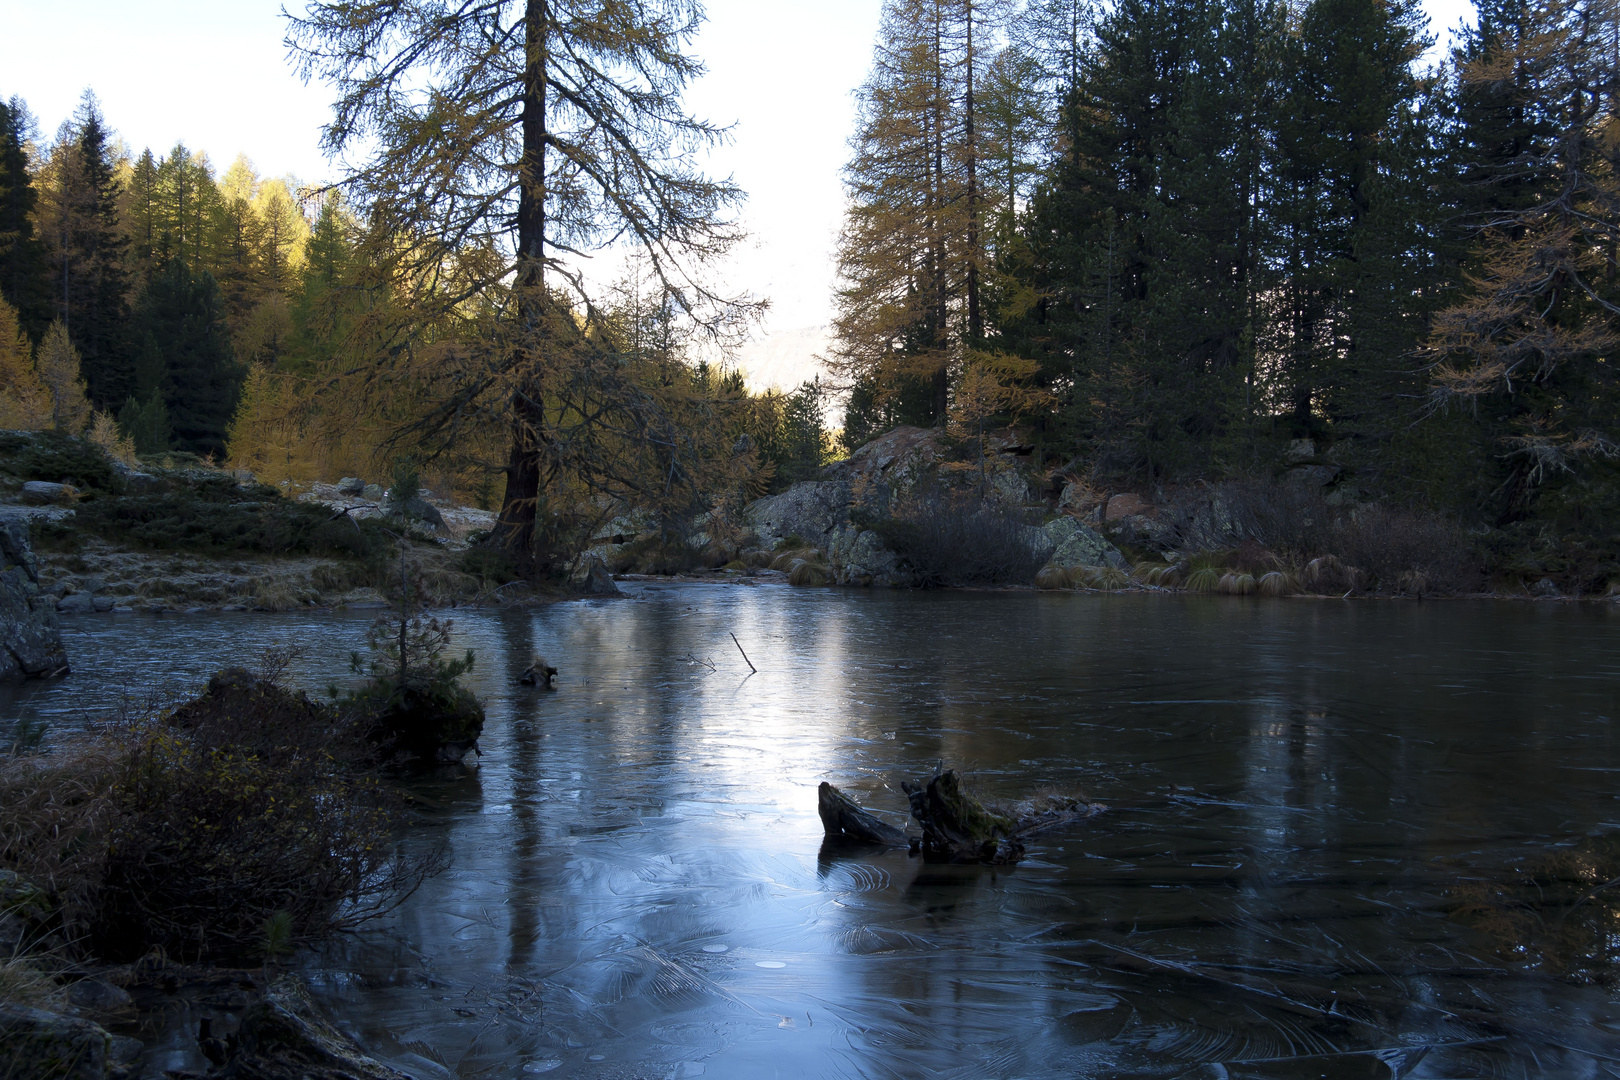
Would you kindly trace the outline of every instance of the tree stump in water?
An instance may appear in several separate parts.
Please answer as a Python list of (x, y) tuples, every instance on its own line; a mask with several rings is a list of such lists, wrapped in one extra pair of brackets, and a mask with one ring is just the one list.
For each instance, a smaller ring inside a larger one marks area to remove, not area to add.
[(986, 807), (964, 791), (955, 770), (945, 770), (924, 784), (908, 781), (901, 784), (910, 801), (912, 813), (923, 829), (921, 852), (926, 863), (979, 863), (1002, 865), (1018, 862), (1026, 852), (1021, 839), (1041, 830), (1086, 819), (1104, 808), (1071, 798), (1051, 797), (1025, 804), (1010, 812)]
[(834, 786), (824, 781), (818, 787), (818, 812), (824, 826), (827, 841), (906, 847), (909, 843), (907, 836), (901, 831), (875, 817)]
[(1023, 856), (1023, 845), (1014, 840), (1015, 822), (1010, 818), (991, 811), (963, 791), (955, 770), (947, 770), (923, 784), (906, 780), (902, 786), (910, 801), (912, 814), (922, 827), (921, 850), (926, 863), (980, 863), (1003, 864), (1015, 862)]

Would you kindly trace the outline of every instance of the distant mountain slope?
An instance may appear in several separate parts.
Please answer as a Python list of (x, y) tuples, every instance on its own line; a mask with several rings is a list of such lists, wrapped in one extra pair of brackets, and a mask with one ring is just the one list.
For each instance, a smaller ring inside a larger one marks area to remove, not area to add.
[(757, 393), (773, 387), (790, 392), (802, 383), (825, 373), (816, 357), (827, 353), (830, 348), (830, 328), (824, 324), (768, 333), (762, 340), (751, 342), (737, 352), (736, 364), (745, 374), (748, 388)]

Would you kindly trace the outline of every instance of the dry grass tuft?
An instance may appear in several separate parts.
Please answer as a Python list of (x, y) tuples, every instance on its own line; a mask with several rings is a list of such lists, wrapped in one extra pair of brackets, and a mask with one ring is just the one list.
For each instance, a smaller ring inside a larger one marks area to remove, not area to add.
[(1238, 571), (1233, 571), (1222, 575), (1216, 586), (1218, 592), (1228, 595), (1252, 595), (1256, 590), (1256, 579), (1252, 574)]
[(1062, 590), (1072, 588), (1074, 584), (1070, 569), (1049, 564), (1038, 570), (1035, 579), (1035, 588), (1042, 590)]
[(825, 586), (830, 578), (827, 566), (823, 563), (800, 559), (793, 563), (788, 575), (789, 585), (808, 587), (816, 587)]
[(1262, 575), (1258, 581), (1258, 592), (1262, 595), (1272, 597), (1281, 597), (1293, 595), (1298, 591), (1298, 583), (1292, 574), (1282, 571), (1271, 571)]

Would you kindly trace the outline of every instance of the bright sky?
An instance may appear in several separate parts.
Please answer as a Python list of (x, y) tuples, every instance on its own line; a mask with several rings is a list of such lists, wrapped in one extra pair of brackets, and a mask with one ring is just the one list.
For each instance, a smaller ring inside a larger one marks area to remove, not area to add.
[[(147, 147), (161, 153), (178, 141), (207, 152), (220, 173), (240, 153), (247, 153), (262, 174), (318, 180), (328, 173), (316, 144), (331, 101), (326, 86), (300, 84), (286, 62), (279, 0), (0, 0), (0, 24), (8, 29), (5, 67), (0, 70), (0, 97), (22, 96), (48, 136), (72, 114), (85, 87), (97, 92), (107, 121), (136, 152)], [(687, 97), (694, 114), (735, 126), (733, 143), (715, 154), (713, 172), (732, 175), (750, 197), (745, 214), (753, 239), (726, 273), (731, 285), (772, 299), (769, 331), (789, 331), (829, 320), (832, 251), (843, 205), (838, 172), (845, 159), (853, 114), (851, 92), (866, 74), (882, 0), (707, 0), (708, 21), (694, 47), (710, 71)], [(1440, 37), (1473, 9), (1469, 0), (1422, 0)]]

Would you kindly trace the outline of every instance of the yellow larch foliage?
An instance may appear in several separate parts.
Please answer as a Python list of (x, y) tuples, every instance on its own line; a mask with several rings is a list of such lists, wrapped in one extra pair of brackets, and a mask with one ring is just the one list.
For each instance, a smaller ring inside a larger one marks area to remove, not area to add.
[(51, 421), (50, 395), (36, 373), (30, 358), (31, 350), (26, 337), (21, 330), (15, 309), (0, 298), (0, 430), (38, 430), (49, 426)]
[(35, 369), (50, 397), (50, 424), (56, 430), (73, 434), (81, 433), (90, 419), (91, 410), (80, 368), (80, 357), (62, 322), (58, 320), (48, 330), (36, 356)]

